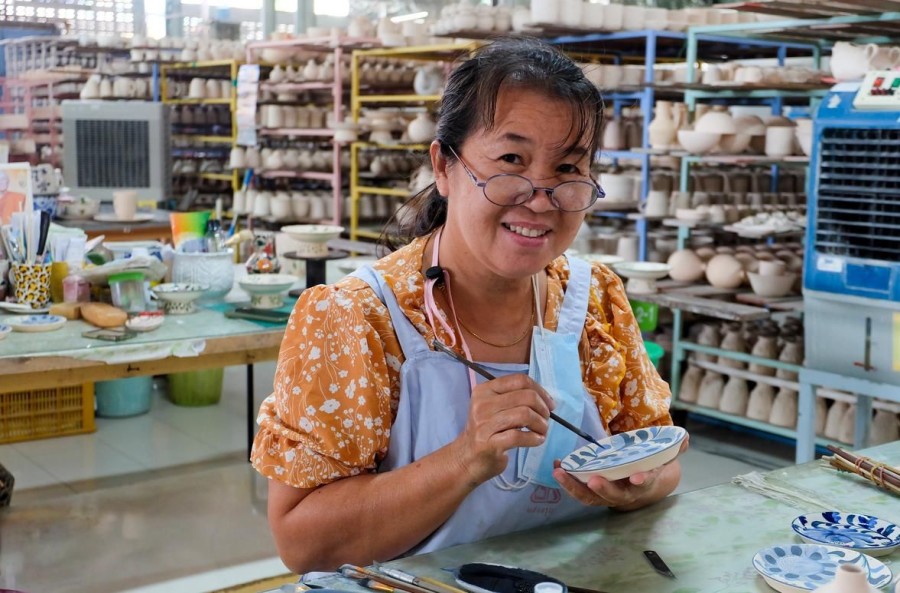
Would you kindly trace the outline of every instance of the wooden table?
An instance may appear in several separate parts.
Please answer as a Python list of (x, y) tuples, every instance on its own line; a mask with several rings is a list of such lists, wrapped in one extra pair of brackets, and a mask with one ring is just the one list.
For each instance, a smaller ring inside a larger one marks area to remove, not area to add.
[[(190, 315), (168, 316), (162, 327), (156, 331), (140, 334), (131, 340), (115, 343), (83, 338), (82, 333), (94, 327), (82, 321), (70, 321), (60, 330), (44, 333), (10, 333), (0, 344), (0, 392), (46, 388), (132, 377), (215, 368), (243, 364), (247, 366), (248, 449), (252, 442), (256, 412), (254, 406), (252, 364), (276, 359), (284, 331), (284, 326), (226, 318), (218, 311), (203, 309)], [(196, 356), (165, 355), (166, 350), (189, 344), (196, 350), (202, 348)]]
[[(453, 578), (445, 569), (472, 562), (489, 562), (521, 567), (547, 574), (572, 585), (609, 593), (771, 593), (771, 589), (755, 571), (750, 560), (760, 548), (802, 542), (791, 529), (791, 521), (800, 514), (830, 510), (869, 514), (894, 522), (900, 521), (900, 499), (852, 474), (839, 474), (822, 462), (813, 462), (764, 473), (766, 483), (790, 493), (787, 503), (731, 483), (723, 484), (674, 496), (642, 510), (628, 513), (601, 511), (597, 518), (570, 524), (515, 533), (394, 561), (386, 564), (419, 576), (426, 576), (452, 584)], [(900, 441), (869, 449), (862, 454), (892, 465), (900, 463)], [(656, 573), (642, 556), (642, 550), (656, 550), (678, 578), (669, 579)], [(352, 591), (366, 590), (332, 575), (322, 580), (329, 585)], [(879, 559), (890, 566), (897, 577), (900, 551)]]

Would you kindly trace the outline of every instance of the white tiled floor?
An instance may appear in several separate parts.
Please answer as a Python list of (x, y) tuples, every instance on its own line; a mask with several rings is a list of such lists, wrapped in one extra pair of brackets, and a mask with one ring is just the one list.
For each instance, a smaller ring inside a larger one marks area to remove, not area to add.
[[(124, 419), (97, 419), (97, 433), (0, 446), (0, 460), (17, 478), (12, 507), (2, 514), (3, 545), (0, 549), (0, 587), (60, 593), (71, 591), (155, 593), (159, 591), (202, 592), (286, 572), (276, 555), (265, 517), (266, 482), (246, 464), (246, 428), (245, 369), (238, 367), (226, 370), (222, 401), (214, 406), (191, 408), (174, 406), (157, 389), (150, 414)], [(682, 492), (723, 482), (746, 471), (790, 464), (790, 458), (769, 443), (760, 444), (731, 433), (723, 435), (703, 426), (690, 426), (692, 447), (683, 458)], [(256, 365), (255, 380), (257, 401), (270, 393), (274, 364)], [(749, 449), (723, 443), (749, 444)], [(80, 576), (77, 583), (70, 578), (76, 571)]]

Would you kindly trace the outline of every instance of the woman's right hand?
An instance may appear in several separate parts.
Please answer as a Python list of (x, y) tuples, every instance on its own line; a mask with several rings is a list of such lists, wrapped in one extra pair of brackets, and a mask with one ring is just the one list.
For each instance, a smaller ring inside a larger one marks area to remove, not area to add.
[(502, 473), (508, 463), (508, 450), (520, 447), (536, 447), (544, 442), (548, 428), (549, 414), (555, 405), (552, 398), (541, 386), (525, 374), (517, 373), (494, 379), (477, 385), (472, 393), (466, 427), (454, 443), (458, 450), (458, 457), (462, 468), (470, 476), (470, 483), (476, 486)]

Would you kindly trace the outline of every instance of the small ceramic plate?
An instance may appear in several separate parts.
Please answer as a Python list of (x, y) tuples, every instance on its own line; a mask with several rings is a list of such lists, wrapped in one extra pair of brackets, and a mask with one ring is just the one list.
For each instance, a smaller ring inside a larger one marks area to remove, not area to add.
[(30, 305), (21, 303), (4, 302), (0, 301), (0, 309), (4, 310), (11, 313), (30, 315), (46, 313), (49, 312), (49, 307), (46, 307), (34, 309)]
[(0, 324), (0, 340), (1, 340), (6, 337), (6, 335), (10, 333), (12, 330), (11, 326), (3, 324)]
[(769, 585), (782, 593), (794, 593), (815, 590), (834, 580), (839, 564), (854, 564), (867, 573), (869, 585), (879, 590), (891, 581), (892, 575), (890, 569), (881, 562), (864, 554), (851, 550), (816, 544), (791, 544), (773, 546), (762, 549), (754, 555), (752, 562), (753, 566)]
[(61, 328), (66, 322), (66, 318), (56, 315), (26, 315), (18, 317), (9, 317), (3, 320), (4, 324), (9, 325), (14, 331), (21, 332), (41, 332), (52, 331)]
[(154, 214), (140, 213), (136, 214), (132, 219), (120, 219), (113, 213), (102, 213), (94, 216), (93, 220), (100, 222), (109, 222), (132, 223), (139, 223), (148, 222), (154, 219)]
[(900, 527), (887, 521), (868, 515), (843, 513), (835, 511), (800, 515), (792, 521), (792, 528), (800, 537), (809, 542), (847, 548), (874, 556), (888, 555), (900, 546)]
[(585, 483), (595, 474), (610, 480), (618, 480), (642, 471), (649, 471), (670, 461), (677, 456), (681, 443), (688, 433), (683, 428), (675, 426), (655, 426), (618, 434), (599, 441), (601, 448), (592, 443), (578, 449), (562, 460), (561, 467)]

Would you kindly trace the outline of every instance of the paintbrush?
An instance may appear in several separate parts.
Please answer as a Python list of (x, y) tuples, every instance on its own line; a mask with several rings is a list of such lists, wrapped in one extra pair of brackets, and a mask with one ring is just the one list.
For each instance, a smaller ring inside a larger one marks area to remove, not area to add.
[(405, 582), (399, 579), (369, 569), (348, 564), (344, 564), (339, 569), (340, 575), (353, 579), (367, 578), (402, 591), (409, 593), (434, 593), (434, 592), (414, 584)]
[(435, 593), (467, 593), (459, 588), (425, 576), (417, 576), (399, 569), (386, 566), (375, 561), (373, 564), (378, 571), (386, 575), (417, 586), (427, 589)]
[[(469, 360), (459, 355), (439, 341), (435, 339), (432, 343), (434, 348), (448, 354), (488, 380), (494, 380), (496, 377), (480, 365)], [(551, 419), (574, 433), (589, 442), (596, 445), (604, 450), (609, 447), (601, 444), (592, 436), (551, 411), (549, 415)]]

